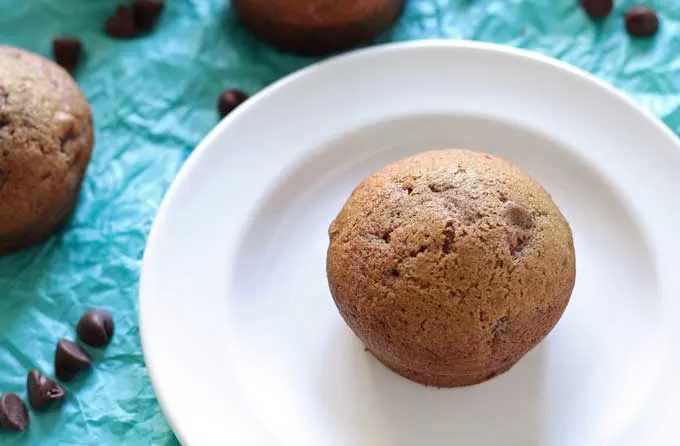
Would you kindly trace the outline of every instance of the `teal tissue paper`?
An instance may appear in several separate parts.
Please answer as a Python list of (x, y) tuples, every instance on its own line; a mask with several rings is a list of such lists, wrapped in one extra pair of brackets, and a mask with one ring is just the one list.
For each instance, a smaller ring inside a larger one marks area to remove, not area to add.
[[(14, 392), (26, 399), (26, 372), (34, 367), (53, 377), (54, 348), (59, 338), (75, 339), (75, 323), (90, 307), (110, 310), (116, 321), (116, 334), (107, 349), (91, 350), (96, 363), (90, 372), (65, 385), (69, 396), (63, 405), (41, 414), (31, 413), (30, 427), (23, 433), (0, 432), (0, 446), (107, 445), (178, 445), (160, 409), (148, 377), (140, 345), (137, 312), (137, 289), (141, 260), (149, 229), (167, 188), (192, 149), (217, 124), (216, 99), (224, 88), (239, 88), (250, 94), (317, 60), (279, 53), (253, 38), (236, 20), (226, 0), (169, 0), (155, 32), (130, 40), (113, 40), (103, 32), (104, 23), (117, 6), (116, 0), (0, 0), (0, 42), (50, 56), (51, 38), (64, 35), (83, 39), (86, 55), (74, 75), (93, 108), (97, 140), (77, 211), (69, 226), (41, 245), (0, 260), (0, 392)], [(635, 40), (625, 34), (623, 12), (634, 2), (620, 0), (609, 19), (593, 23), (574, 0), (409, 0), (404, 16), (395, 27), (381, 38), (381, 42), (434, 38), (489, 41), (536, 51), (576, 65), (619, 87), (676, 130), (680, 125), (680, 1), (655, 0), (662, 27), (655, 39)]]

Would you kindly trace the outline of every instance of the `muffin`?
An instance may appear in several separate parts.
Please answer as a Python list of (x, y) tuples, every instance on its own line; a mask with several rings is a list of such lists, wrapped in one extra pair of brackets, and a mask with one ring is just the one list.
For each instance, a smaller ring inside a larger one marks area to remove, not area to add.
[(508, 370), (547, 335), (559, 320), (569, 301), (575, 281), (575, 253), (570, 226), (547, 192), (529, 175), (509, 162), (487, 154), (464, 150), (444, 150), (423, 153), (394, 163), (369, 176), (353, 192), (329, 229), (330, 241), (327, 256), (327, 273), (330, 290), (342, 317), (374, 356), (392, 370), (413, 381), (437, 387), (456, 387), (482, 382)]
[(403, 11), (405, 0), (232, 0), (231, 4), (243, 23), (257, 36), (271, 45), (283, 51), (307, 55), (324, 55), (344, 50), (372, 41), (385, 31), (396, 21)]
[(0, 46), (0, 255), (28, 247), (43, 240), (65, 222), (76, 205), (83, 177), (90, 158), (93, 142), (93, 128), (91, 111), (82, 93), (69, 74), (59, 66), (35, 54), (11, 47)]

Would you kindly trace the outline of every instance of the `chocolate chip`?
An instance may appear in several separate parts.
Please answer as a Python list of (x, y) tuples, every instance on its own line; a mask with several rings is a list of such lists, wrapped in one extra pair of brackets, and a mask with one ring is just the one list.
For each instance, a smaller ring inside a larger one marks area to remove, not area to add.
[(16, 431), (23, 431), (29, 423), (29, 416), (27, 407), (21, 399), (15, 393), (6, 393), (0, 397), (0, 428)]
[(581, 4), (586, 13), (593, 19), (602, 19), (608, 16), (611, 12), (613, 8), (613, 0), (581, 0)]
[(68, 153), (72, 143), (76, 137), (75, 123), (76, 123), (75, 117), (70, 113), (58, 109), (53, 116), (53, 120), (62, 136), (60, 139), (60, 148), (62, 153)]
[(111, 314), (103, 310), (95, 309), (89, 311), (83, 315), (77, 325), (76, 329), (79, 339), (86, 344), (95, 347), (101, 347), (107, 345), (110, 341), (114, 332), (114, 323)]
[(518, 205), (514, 203), (510, 202), (506, 208), (505, 215), (507, 219), (511, 224), (519, 227), (525, 229), (531, 229), (534, 225), (533, 217), (529, 211)]
[(75, 378), (78, 373), (91, 367), (91, 359), (87, 353), (78, 345), (70, 341), (62, 339), (58, 342), (55, 355), (55, 374), (59, 380), (68, 382)]
[(508, 317), (507, 315), (503, 315), (492, 324), (490, 329), (492, 336), (492, 343), (494, 344), (501, 340), (506, 331), (507, 327)]
[(509, 247), (511, 256), (517, 260), (521, 260), (524, 256), (524, 251), (530, 239), (525, 235), (519, 235), (515, 234), (515, 235), (510, 236)]
[(136, 28), (132, 10), (129, 6), (118, 6), (114, 14), (106, 21), (105, 27), (105, 31), (110, 37), (122, 39), (131, 38), (137, 36), (137, 28)]
[(60, 150), (62, 153), (66, 153), (69, 151), (68, 148), (69, 143), (75, 138), (75, 131), (73, 127), (70, 127), (66, 132), (61, 138), (60, 141)]
[(248, 99), (247, 95), (239, 90), (231, 89), (229, 90), (224, 90), (219, 97), (217, 107), (218, 107), (218, 111), (221, 117), (224, 117)]
[(8, 170), (4, 169), (0, 169), (0, 191), (7, 181), (9, 176)]
[(164, 9), (166, 3), (162, 0), (136, 0), (132, 5), (135, 24), (138, 29), (145, 32), (148, 32), (154, 29), (158, 20)]
[(64, 400), (66, 393), (63, 387), (54, 381), (48, 378), (37, 370), (34, 369), (29, 371), (27, 379), (27, 390), (29, 403), (34, 410), (39, 411), (46, 409), (55, 402)]
[(625, 23), (626, 29), (631, 36), (638, 37), (650, 37), (657, 33), (659, 26), (659, 20), (655, 11), (649, 7), (641, 6), (637, 6), (629, 10), (625, 15)]
[(453, 229), (453, 223), (447, 223), (445, 228), (443, 232), (444, 239), (442, 245), (442, 251), (445, 255), (451, 253), (455, 238), (455, 233)]
[(67, 37), (60, 37), (53, 39), (52, 46), (53, 53), (56, 63), (68, 71), (71, 72), (77, 67), (82, 53), (82, 42), (78, 39)]

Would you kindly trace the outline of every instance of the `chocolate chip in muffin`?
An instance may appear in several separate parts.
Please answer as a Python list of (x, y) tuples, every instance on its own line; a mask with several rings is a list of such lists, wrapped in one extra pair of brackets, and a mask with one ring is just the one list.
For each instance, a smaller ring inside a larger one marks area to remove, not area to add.
[(507, 219), (512, 225), (517, 226), (523, 229), (531, 229), (534, 225), (533, 218), (530, 212), (525, 208), (514, 203), (508, 203), (505, 214)]
[(591, 18), (596, 19), (602, 19), (608, 16), (611, 12), (613, 8), (614, 0), (581, 0), (581, 5), (585, 11)]
[(162, 0), (136, 0), (132, 5), (134, 20), (137, 29), (144, 32), (149, 32), (154, 29), (165, 7), (165, 2)]
[(63, 339), (58, 342), (55, 355), (55, 373), (58, 379), (67, 382), (73, 380), (78, 373), (87, 369), (91, 366), (91, 358), (79, 345), (67, 340)]
[(76, 329), (79, 339), (86, 344), (95, 347), (101, 347), (107, 345), (110, 341), (114, 332), (114, 323), (111, 314), (103, 310), (95, 309), (89, 311), (83, 315), (77, 325)]
[(56, 63), (71, 73), (77, 66), (81, 57), (83, 46), (81, 41), (77, 39), (69, 37), (58, 37), (53, 39), (52, 46), (53, 53)]
[[(7, 181), (8, 177), (8, 171), (0, 168), (0, 190), (1, 190)], [(2, 122), (0, 118), (0, 128), (2, 128)]]
[(630, 9), (625, 15), (625, 24), (627, 32), (632, 36), (644, 38), (653, 36), (657, 33), (659, 26), (659, 20), (656, 11), (651, 8), (644, 6), (638, 6)]
[(54, 403), (65, 399), (66, 393), (63, 387), (53, 380), (50, 379), (37, 370), (34, 369), (29, 371), (27, 379), (27, 389), (29, 402), (32, 408), (37, 411), (41, 411), (47, 409)]
[(217, 106), (220, 117), (224, 117), (248, 99), (248, 96), (242, 91), (233, 89), (229, 89), (222, 92), (219, 97)]
[(0, 428), (16, 431), (23, 431), (27, 426), (29, 422), (29, 418), (28, 409), (20, 397), (13, 393), (6, 393), (0, 397)]
[(129, 6), (124, 6), (122, 5), (117, 7), (113, 15), (106, 21), (105, 28), (105, 32), (110, 36), (114, 38), (123, 39), (134, 38), (137, 34), (137, 28), (135, 24), (135, 21), (132, 10)]

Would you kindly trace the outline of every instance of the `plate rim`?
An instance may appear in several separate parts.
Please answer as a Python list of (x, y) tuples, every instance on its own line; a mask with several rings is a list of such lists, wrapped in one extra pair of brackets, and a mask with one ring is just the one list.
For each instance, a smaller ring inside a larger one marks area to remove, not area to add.
[(145, 321), (152, 317), (153, 310), (149, 308), (148, 299), (144, 299), (145, 278), (151, 268), (149, 259), (158, 244), (162, 242), (159, 237), (167, 210), (190, 173), (208, 151), (217, 149), (214, 142), (232, 123), (278, 90), (285, 88), (289, 84), (313, 75), (319, 70), (342, 64), (349, 60), (378, 55), (384, 53), (436, 48), (444, 50), (457, 50), (462, 49), (504, 54), (523, 59), (528, 59), (567, 73), (598, 87), (609, 95), (615, 98), (652, 124), (657, 132), (674, 144), (680, 156), (680, 142), (674, 132), (656, 116), (641, 106), (621, 90), (578, 67), (534, 51), (494, 43), (457, 40), (426, 39), (422, 40), (389, 43), (358, 49), (319, 61), (285, 76), (262, 89), (213, 128), (199, 143), (183, 164), (165, 193), (149, 231), (140, 269), (138, 292), (138, 313), (140, 342), (149, 378), (160, 407), (175, 436), (183, 444), (190, 444), (190, 434), (182, 428), (182, 421), (178, 419), (172, 403), (166, 399), (163, 390), (167, 386), (163, 373), (154, 364), (152, 349), (149, 345), (149, 340), (152, 336)]

